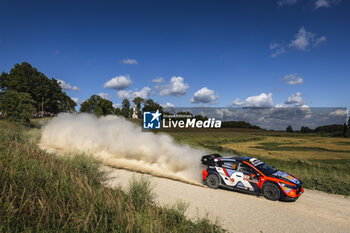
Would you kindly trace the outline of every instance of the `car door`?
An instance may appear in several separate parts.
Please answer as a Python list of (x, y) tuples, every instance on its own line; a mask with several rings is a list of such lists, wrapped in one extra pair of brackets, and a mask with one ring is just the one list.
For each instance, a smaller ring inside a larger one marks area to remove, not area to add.
[(226, 185), (229, 186), (233, 187), (235, 186), (234, 179), (232, 179), (232, 175), (236, 172), (237, 165), (235, 161), (219, 161), (218, 163), (218, 167), (216, 167), (217, 170), (219, 174), (222, 178)]
[(237, 171), (232, 174), (232, 178), (235, 180), (234, 183), (236, 188), (239, 188), (244, 190), (253, 191), (255, 190), (251, 183), (251, 176), (253, 173), (253, 169), (251, 168), (247, 165), (241, 162), (240, 162), (238, 166)]

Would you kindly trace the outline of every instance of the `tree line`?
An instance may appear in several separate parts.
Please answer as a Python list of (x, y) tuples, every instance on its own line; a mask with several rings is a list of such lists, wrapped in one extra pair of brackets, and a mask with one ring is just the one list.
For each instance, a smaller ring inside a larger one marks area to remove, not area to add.
[(306, 126), (302, 126), (299, 131), (294, 131), (292, 127), (292, 126), (289, 125), (286, 129), (286, 133), (287, 132), (291, 133), (296, 132), (304, 134), (310, 134), (310, 133), (322, 135), (326, 136), (343, 137), (350, 137), (350, 116), (346, 125), (346, 123), (342, 124), (337, 124), (325, 125), (317, 127), (314, 129), (310, 129), (310, 128)]
[[(133, 113), (133, 108), (131, 108), (131, 102), (127, 99), (123, 100), (120, 108), (118, 107), (114, 108), (112, 102), (101, 97), (97, 95), (92, 95), (89, 99), (84, 101), (81, 105), (80, 112), (92, 113), (98, 116), (113, 115), (118, 115), (123, 116), (126, 118), (131, 118)], [(151, 99), (144, 100), (144, 99), (140, 97), (136, 97), (131, 101), (135, 104), (137, 114), (137, 118), (142, 118), (142, 112), (147, 111), (155, 111), (159, 110), (161, 112), (163, 111), (163, 107)]]

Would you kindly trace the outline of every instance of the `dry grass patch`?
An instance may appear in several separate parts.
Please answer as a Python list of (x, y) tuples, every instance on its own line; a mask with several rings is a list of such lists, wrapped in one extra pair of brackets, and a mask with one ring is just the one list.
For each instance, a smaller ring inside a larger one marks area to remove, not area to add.
[(238, 142), (223, 144), (223, 147), (231, 149), (240, 153), (259, 157), (261, 156), (271, 158), (282, 159), (286, 160), (291, 159), (350, 159), (350, 139), (341, 138), (319, 137), (285, 137), (265, 136), (257, 140)]

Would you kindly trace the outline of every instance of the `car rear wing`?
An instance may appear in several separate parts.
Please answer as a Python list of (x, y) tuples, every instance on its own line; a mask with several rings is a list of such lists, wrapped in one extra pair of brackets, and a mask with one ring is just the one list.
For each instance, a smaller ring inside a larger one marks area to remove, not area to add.
[(219, 154), (209, 154), (211, 155), (206, 155), (202, 156), (201, 160), (202, 164), (209, 166), (215, 166), (216, 164), (216, 163), (215, 159), (221, 157)]

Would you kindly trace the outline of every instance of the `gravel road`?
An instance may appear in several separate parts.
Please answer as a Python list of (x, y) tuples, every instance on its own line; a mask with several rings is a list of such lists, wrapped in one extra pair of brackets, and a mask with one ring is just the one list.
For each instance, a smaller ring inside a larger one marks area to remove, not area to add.
[(294, 232), (329, 232), (333, 233), (340, 232), (350, 232), (350, 199), (339, 195), (334, 195), (312, 190), (305, 190), (304, 194), (295, 202), (290, 203), (286, 202), (278, 202), (269, 201), (263, 197), (235, 192), (221, 189), (215, 190), (204, 187), (197, 186), (163, 178), (155, 177), (125, 170), (105, 168), (110, 171), (108, 185), (113, 186), (121, 185), (124, 188), (133, 176), (146, 176), (150, 178), (156, 195), (156, 201), (163, 205), (170, 205), (175, 203), (180, 200), (190, 203), (185, 215), (191, 218), (198, 216), (200, 217), (208, 215), (213, 222), (218, 219), (222, 226), (230, 232)]

